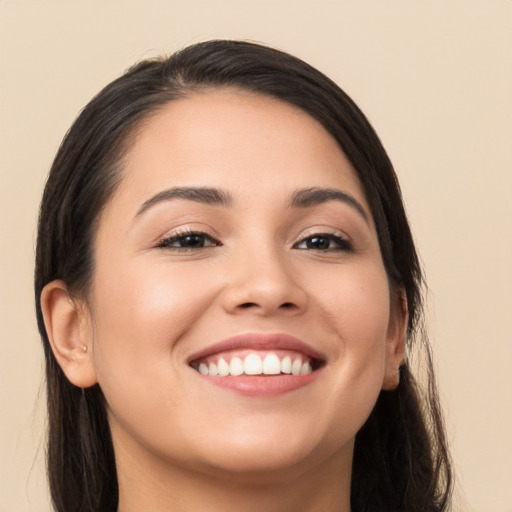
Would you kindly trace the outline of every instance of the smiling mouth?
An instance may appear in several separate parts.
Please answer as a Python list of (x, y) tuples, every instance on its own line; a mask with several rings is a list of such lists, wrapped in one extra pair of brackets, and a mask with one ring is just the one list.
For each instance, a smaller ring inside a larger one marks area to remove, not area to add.
[(310, 374), (322, 366), (322, 361), (304, 354), (288, 350), (259, 351), (253, 350), (246, 350), (233, 353), (216, 354), (212, 356), (197, 359), (191, 362), (190, 366), (204, 376), (232, 377), (243, 376), (284, 376), (288, 375), (295, 376)]
[(187, 362), (199, 377), (208, 383), (243, 396), (267, 398), (276, 397), (297, 390), (314, 382), (319, 374), (318, 370), (326, 365), (326, 356), (310, 345), (286, 333), (246, 333), (234, 336), (204, 348), (190, 357)]

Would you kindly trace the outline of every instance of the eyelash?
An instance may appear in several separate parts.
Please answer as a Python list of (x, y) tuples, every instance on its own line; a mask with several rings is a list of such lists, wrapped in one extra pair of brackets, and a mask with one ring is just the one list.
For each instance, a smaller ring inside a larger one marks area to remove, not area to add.
[[(210, 235), (200, 231), (184, 230), (176, 233), (159, 241), (156, 247), (178, 251), (193, 251), (206, 248), (221, 246), (222, 244), (216, 239)], [(302, 239), (292, 247), (300, 250), (311, 250), (325, 252), (332, 252), (336, 251), (345, 252), (353, 252), (352, 244), (345, 238), (339, 235), (331, 233), (315, 233)], [(199, 246), (188, 246), (172, 245), (175, 244), (184, 243), (188, 237), (189, 243), (194, 236), (196, 241), (203, 244)], [(321, 245), (327, 241), (329, 247), (300, 247), (300, 245), (310, 243), (315, 243), (315, 239)], [(332, 241), (337, 247), (330, 247)], [(207, 241), (208, 245), (204, 245)]]
[[(182, 230), (174, 234), (159, 241), (156, 247), (178, 251), (192, 251), (206, 248), (219, 246), (222, 245), (221, 243), (209, 234), (203, 232), (190, 230)], [(172, 245), (176, 243), (183, 243), (188, 238), (190, 239), (195, 236), (197, 240), (202, 238), (203, 244), (208, 241), (208, 245), (194, 246), (186, 246)]]
[[(339, 235), (331, 233), (315, 233), (302, 239), (293, 246), (300, 250), (314, 250), (324, 252), (332, 252), (336, 251), (345, 252), (352, 252), (353, 248), (352, 244), (345, 238)], [(336, 245), (336, 247), (329, 247), (325, 248), (319, 247), (314, 248), (312, 247), (305, 247), (301, 248), (300, 245), (309, 242), (311, 242), (316, 239), (319, 240), (324, 240), (328, 241), (329, 245), (333, 241)]]

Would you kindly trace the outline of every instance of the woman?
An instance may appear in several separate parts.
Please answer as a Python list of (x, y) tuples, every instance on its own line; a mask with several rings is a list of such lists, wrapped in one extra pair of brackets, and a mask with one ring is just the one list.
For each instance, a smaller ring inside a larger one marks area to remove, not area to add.
[(425, 396), (417, 387), (405, 356), (419, 343), (426, 342), (421, 330), (421, 272), (392, 165), (364, 115), (334, 83), (304, 62), (281, 52), (244, 41), (212, 41), (190, 47), (168, 58), (141, 62), (100, 92), (79, 115), (58, 152), (45, 189), (39, 221), (35, 286), (38, 320), (46, 355), (49, 421), (48, 466), (53, 503), (57, 511), (227, 510), (312, 511), (447, 511), (451, 482), (449, 459), (428, 349), (425, 362), (428, 381)]

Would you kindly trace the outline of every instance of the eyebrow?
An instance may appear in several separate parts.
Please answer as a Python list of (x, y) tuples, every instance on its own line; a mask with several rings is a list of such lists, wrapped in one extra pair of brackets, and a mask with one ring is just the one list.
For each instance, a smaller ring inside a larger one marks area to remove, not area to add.
[(138, 217), (150, 208), (161, 202), (177, 199), (182, 199), (210, 205), (229, 206), (233, 204), (233, 200), (230, 194), (224, 191), (215, 188), (203, 187), (173, 187), (157, 194), (144, 202), (137, 212), (136, 217)]
[(355, 209), (363, 218), (368, 225), (369, 222), (368, 215), (360, 202), (359, 202), (349, 194), (338, 189), (330, 188), (307, 188), (296, 191), (291, 197), (289, 205), (294, 208), (306, 208), (318, 205), (332, 200), (339, 201), (348, 205)]
[[(228, 207), (233, 205), (234, 201), (232, 196), (227, 192), (220, 189), (208, 187), (174, 187), (160, 192), (144, 202), (137, 212), (135, 218), (139, 217), (146, 211), (155, 205), (159, 203), (175, 199), (183, 199), (209, 205), (221, 206)], [(306, 208), (322, 204), (331, 200), (339, 201), (348, 205), (355, 209), (368, 224), (368, 216), (363, 207), (356, 199), (347, 193), (338, 189), (313, 187), (309, 188), (301, 189), (293, 193), (289, 201), (289, 207), (294, 208)]]

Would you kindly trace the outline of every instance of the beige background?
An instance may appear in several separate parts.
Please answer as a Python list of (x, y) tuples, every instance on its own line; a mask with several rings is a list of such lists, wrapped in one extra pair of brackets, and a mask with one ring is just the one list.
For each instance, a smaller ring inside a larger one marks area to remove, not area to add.
[(0, 512), (48, 511), (42, 455), (44, 411), (41, 352), (33, 314), (32, 283), (33, 249), (37, 208), (46, 173), (60, 141), (79, 109), (104, 85), (138, 59), (174, 50), (189, 43), (216, 37), (257, 39), (294, 53), (321, 69), (347, 90), (369, 116), (395, 163), (431, 288), (429, 320), (458, 477), (457, 510), (477, 512), (512, 512), (512, 340), (510, 325), (512, 302), (512, 197), (512, 0), (403, 0), (271, 1), (243, 2), (239, 0), (53, 1), (0, 0), (0, 241), (1, 245), (0, 324)]

